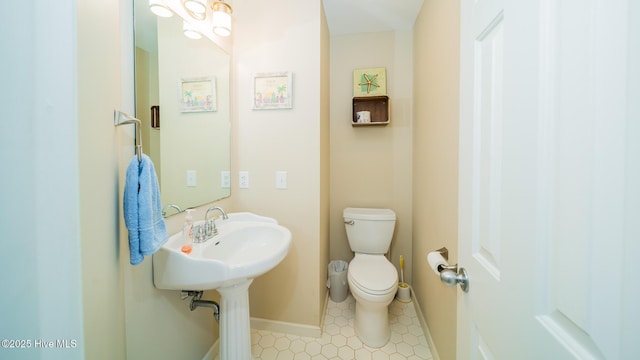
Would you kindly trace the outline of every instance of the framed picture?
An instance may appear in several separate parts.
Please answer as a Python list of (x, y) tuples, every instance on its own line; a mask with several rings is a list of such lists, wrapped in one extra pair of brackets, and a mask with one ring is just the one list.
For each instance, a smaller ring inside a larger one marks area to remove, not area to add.
[(292, 108), (292, 72), (274, 72), (272, 73), (259, 73), (253, 75), (252, 93), (253, 97), (253, 109), (277, 109)]
[(386, 68), (366, 68), (364, 69), (356, 69), (353, 73), (353, 96), (357, 97), (376, 96), (387, 95), (386, 80)]
[(180, 112), (196, 112), (217, 111), (216, 89), (216, 82), (214, 77), (197, 77), (195, 78), (184, 78), (180, 80), (178, 85), (179, 89)]

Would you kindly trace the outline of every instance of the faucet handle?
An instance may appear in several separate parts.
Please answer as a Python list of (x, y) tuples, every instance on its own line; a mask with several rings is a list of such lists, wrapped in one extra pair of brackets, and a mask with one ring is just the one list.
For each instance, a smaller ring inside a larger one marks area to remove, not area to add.
[(208, 220), (205, 224), (205, 235), (206, 239), (209, 239), (218, 234), (217, 225), (216, 227), (215, 219), (210, 219), (212, 220)]
[(199, 243), (203, 242), (206, 240), (205, 235), (205, 230), (203, 226), (204, 225), (195, 225), (194, 228), (193, 233), (194, 231), (194, 242), (198, 242)]
[(214, 236), (218, 235), (218, 230), (216, 225), (215, 218), (211, 220), (210, 219), (211, 224), (211, 228), (212, 236)]

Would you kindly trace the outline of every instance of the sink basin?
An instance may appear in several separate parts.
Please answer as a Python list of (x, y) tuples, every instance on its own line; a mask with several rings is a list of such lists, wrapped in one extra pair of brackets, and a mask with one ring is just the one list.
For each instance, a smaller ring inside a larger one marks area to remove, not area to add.
[(230, 222), (238, 221), (242, 221), (247, 222), (247, 221), (256, 222), (264, 222), (276, 224), (279, 223), (273, 218), (259, 215), (249, 212), (238, 212), (234, 213), (228, 213), (228, 220), (217, 220), (217, 222), (221, 221), (224, 224)]
[[(181, 252), (182, 242), (181, 233), (173, 235), (153, 256), (154, 283), (157, 289), (174, 290), (217, 290), (220, 294), (220, 316), (219, 360), (251, 359), (250, 324), (248, 290), (253, 279), (272, 269), (286, 257), (291, 243), (291, 234), (288, 229), (279, 225), (275, 219), (247, 212), (229, 213), (228, 220), (216, 219), (218, 234), (205, 242), (193, 244), (192, 252), (188, 255)], [(198, 225), (204, 222), (200, 221), (193, 225)]]
[(181, 253), (182, 242), (181, 233), (173, 235), (153, 256), (154, 283), (157, 289), (174, 290), (209, 290), (227, 287), (255, 278), (272, 269), (286, 257), (291, 243), (291, 234), (289, 230), (279, 225), (275, 219), (250, 213), (230, 213), (228, 220), (216, 219), (219, 234), (203, 243), (195, 243), (190, 254)]

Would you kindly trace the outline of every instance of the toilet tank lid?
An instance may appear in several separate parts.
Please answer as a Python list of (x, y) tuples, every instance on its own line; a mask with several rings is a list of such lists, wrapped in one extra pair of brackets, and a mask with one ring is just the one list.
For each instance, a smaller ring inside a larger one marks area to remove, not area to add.
[(365, 208), (345, 208), (343, 212), (343, 217), (345, 218), (363, 220), (396, 220), (396, 216), (394, 211), (389, 209)]

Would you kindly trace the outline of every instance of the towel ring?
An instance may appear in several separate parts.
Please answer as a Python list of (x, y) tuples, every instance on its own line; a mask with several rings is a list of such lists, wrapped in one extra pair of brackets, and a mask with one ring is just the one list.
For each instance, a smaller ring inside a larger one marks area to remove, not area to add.
[(142, 121), (130, 115), (119, 110), (114, 110), (114, 122), (115, 126), (123, 125), (128, 124), (132, 124), (132, 123), (136, 124), (136, 141), (135, 150), (139, 163), (142, 159), (142, 138), (141, 133)]

